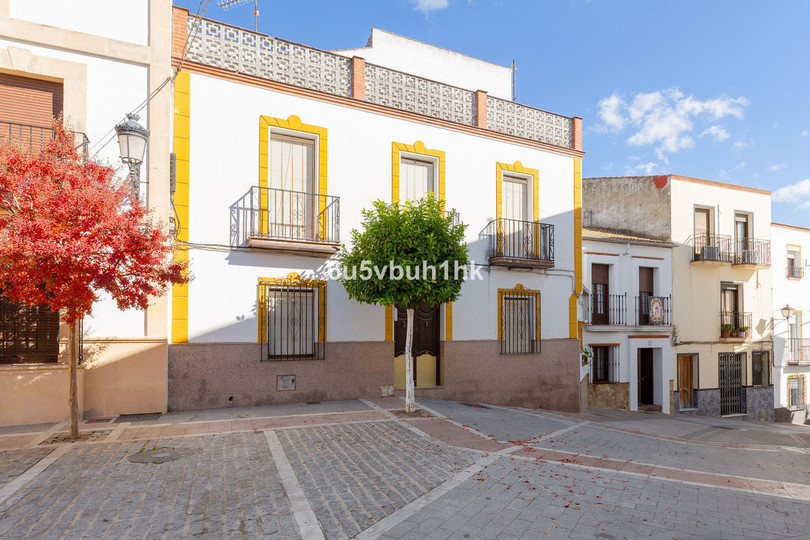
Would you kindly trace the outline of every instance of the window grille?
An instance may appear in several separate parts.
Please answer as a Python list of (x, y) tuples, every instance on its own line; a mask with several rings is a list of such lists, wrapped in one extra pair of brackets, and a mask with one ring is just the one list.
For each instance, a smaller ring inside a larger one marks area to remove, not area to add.
[(326, 332), (325, 309), (325, 282), (317, 280), (302, 280), (295, 273), (286, 279), (261, 279), (259, 285), (259, 339), (261, 346), (261, 356), (263, 360), (290, 360), (323, 359)]
[(513, 289), (499, 289), (499, 337), (501, 354), (516, 354), (537, 353), (541, 350), (540, 339), (541, 335), (540, 314), (540, 291), (526, 290), (520, 283)]
[(59, 313), (51, 311), (46, 305), (32, 306), (21, 303), (13, 302), (6, 298), (0, 296), (0, 363), (27, 363), (56, 362), (58, 357)]
[(612, 383), (619, 382), (618, 346), (592, 346), (593, 355), (591, 366), (591, 384)]
[(788, 401), (789, 410), (801, 410), (805, 409), (805, 383), (803, 375), (789, 376), (787, 381)]

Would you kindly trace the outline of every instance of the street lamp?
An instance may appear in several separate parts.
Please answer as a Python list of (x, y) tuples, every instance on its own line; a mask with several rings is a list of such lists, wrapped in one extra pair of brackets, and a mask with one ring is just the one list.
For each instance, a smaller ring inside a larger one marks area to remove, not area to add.
[(115, 129), (118, 136), (121, 160), (129, 167), (130, 175), (130, 179), (135, 189), (136, 195), (140, 193), (140, 166), (143, 161), (146, 146), (149, 135), (149, 131), (137, 122), (139, 116), (133, 113), (128, 113), (125, 120), (116, 125)]
[(788, 305), (790, 304), (786, 304), (785, 306), (781, 308), (781, 312), (783, 316), (785, 319), (789, 319), (789, 318), (794, 310), (792, 310), (794, 309)]

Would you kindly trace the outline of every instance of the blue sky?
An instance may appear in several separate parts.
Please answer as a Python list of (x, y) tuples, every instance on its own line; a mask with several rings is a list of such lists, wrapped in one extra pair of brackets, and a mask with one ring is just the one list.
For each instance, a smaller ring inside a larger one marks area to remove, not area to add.
[[(517, 99), (521, 103), (584, 119), (584, 176), (673, 173), (774, 190), (773, 220), (810, 227), (810, 31), (810, 1), (692, 0), (655, 1), (649, 0), (368, 0), (321, 1), (259, 0), (259, 31), (323, 49), (363, 47), (373, 26), (502, 65), (517, 61)], [(252, 2), (224, 11), (212, 0), (205, 16), (253, 29)], [(195, 13), (200, 0), (175, 0)]]

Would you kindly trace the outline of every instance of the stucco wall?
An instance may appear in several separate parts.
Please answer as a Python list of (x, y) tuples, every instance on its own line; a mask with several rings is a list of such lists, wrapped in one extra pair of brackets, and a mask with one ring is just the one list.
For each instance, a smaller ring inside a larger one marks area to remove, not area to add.
[[(66, 421), (69, 417), (68, 394), (68, 367), (63, 364), (49, 364), (38, 366), (0, 366), (0, 426), (9, 425), (20, 425), (59, 422)], [(79, 411), (83, 410), (84, 373), (78, 370), (78, 385)]]
[[(169, 410), (174, 411), (220, 407), (378, 397), (383, 386), (393, 385), (393, 344), (389, 342), (337, 342), (326, 344), (325, 361), (260, 362), (258, 344), (200, 344), (170, 345), (169, 350)], [(543, 340), (541, 354), (505, 356), (498, 353), (498, 343), (490, 341), (443, 342), (442, 347), (441, 370), (442, 387), (417, 388), (417, 396), (573, 411), (579, 410), (578, 347), (576, 340)], [(296, 390), (276, 391), (277, 375), (296, 375)]]
[(669, 240), (671, 236), (670, 220), (671, 196), (671, 187), (669, 183), (660, 187), (661, 183), (656, 184), (655, 177), (591, 177), (583, 179), (583, 226), (600, 227), (627, 232), (662, 240)]

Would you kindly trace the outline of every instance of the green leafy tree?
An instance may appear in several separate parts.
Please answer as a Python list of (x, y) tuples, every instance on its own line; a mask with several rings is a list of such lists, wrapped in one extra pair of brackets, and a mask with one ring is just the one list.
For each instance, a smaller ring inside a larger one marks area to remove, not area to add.
[(345, 288), (349, 297), (362, 303), (405, 307), (407, 312), (406, 357), (406, 412), (415, 412), (415, 398), (412, 348), (414, 309), (421, 304), (436, 306), (458, 299), (469, 261), (467, 246), (464, 240), (465, 225), (454, 224), (452, 214), (443, 211), (441, 202), (431, 194), (418, 201), (389, 205), (381, 201), (374, 201), (372, 210), (363, 210), (362, 231), (352, 230), (352, 249), (348, 251), (344, 245), (339, 257), (343, 272), (339, 280)]

